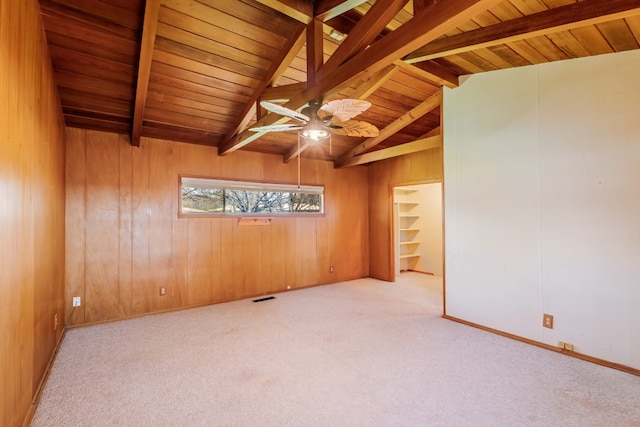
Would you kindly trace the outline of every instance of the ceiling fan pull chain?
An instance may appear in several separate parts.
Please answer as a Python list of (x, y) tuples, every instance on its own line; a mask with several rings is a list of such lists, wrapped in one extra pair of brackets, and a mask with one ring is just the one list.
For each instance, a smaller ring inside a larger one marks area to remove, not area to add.
[(300, 151), (301, 143), (300, 141), (301, 137), (299, 133), (298, 134), (298, 144), (297, 163), (297, 171), (298, 183), (298, 187), (299, 191), (301, 189), (300, 176)]

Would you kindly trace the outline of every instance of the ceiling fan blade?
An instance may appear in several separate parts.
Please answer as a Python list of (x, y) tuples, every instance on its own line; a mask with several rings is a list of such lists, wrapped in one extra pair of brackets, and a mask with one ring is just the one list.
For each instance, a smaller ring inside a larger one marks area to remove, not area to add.
[(250, 131), (259, 132), (280, 132), (292, 130), (298, 130), (303, 128), (303, 126), (292, 124), (276, 124), (272, 125), (264, 126), (249, 128)]
[(379, 131), (377, 127), (368, 122), (352, 120), (345, 121), (337, 122), (329, 124), (330, 131), (335, 134), (358, 137), (374, 137), (379, 135)]
[(283, 106), (265, 101), (261, 101), (260, 104), (262, 107), (272, 112), (295, 119), (305, 123), (311, 119), (307, 116), (294, 110), (284, 107)]
[[(371, 106), (371, 103), (367, 101), (355, 99), (344, 99), (340, 100), (331, 101), (321, 107), (319, 112), (320, 117), (329, 115), (336, 119), (342, 121), (348, 120), (360, 114), (366, 110)], [(321, 111), (328, 114), (320, 113)]]

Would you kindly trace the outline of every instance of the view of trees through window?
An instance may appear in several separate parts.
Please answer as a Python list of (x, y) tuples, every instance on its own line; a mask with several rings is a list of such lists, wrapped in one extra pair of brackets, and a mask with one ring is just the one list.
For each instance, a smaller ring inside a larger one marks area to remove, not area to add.
[[(275, 185), (271, 189), (269, 184), (252, 184), (251, 187), (258, 186), (264, 187), (257, 189), (242, 189), (235, 185), (231, 184), (226, 189), (223, 183), (215, 188), (206, 188), (211, 186), (187, 186), (191, 183), (183, 179), (182, 194), (182, 213), (241, 214), (300, 213), (323, 213), (323, 196), (321, 192), (291, 191), (287, 188), (281, 189), (288, 186)], [(219, 180), (214, 183), (220, 184)]]

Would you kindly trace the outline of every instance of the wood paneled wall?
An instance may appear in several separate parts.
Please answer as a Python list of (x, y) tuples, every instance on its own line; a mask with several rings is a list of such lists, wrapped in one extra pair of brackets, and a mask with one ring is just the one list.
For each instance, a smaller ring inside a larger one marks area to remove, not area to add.
[(374, 163), (369, 168), (369, 201), (370, 205), (369, 218), (370, 276), (382, 280), (395, 281), (392, 256), (393, 235), (392, 224), (392, 190), (394, 186), (420, 183), (441, 181), (443, 176), (442, 149), (437, 148)]
[[(126, 136), (87, 130), (67, 129), (67, 198), (66, 301), (72, 324), (90, 323), (180, 308), (245, 298), (283, 290), (289, 285), (292, 289), (368, 276), (368, 172), (364, 167), (335, 170), (330, 162), (302, 160), (302, 183), (325, 185), (326, 215), (321, 217), (275, 217), (269, 226), (238, 226), (238, 218), (179, 218), (179, 174), (220, 178), (297, 183), (297, 163), (283, 164), (281, 157), (241, 151), (221, 158), (212, 147), (143, 138), (139, 148), (131, 147)], [(81, 296), (84, 305), (70, 313), (71, 296)], [(160, 296), (159, 287), (166, 288), (166, 295)]]
[[(64, 126), (37, 0), (2, 0), (0, 4), (0, 321), (0, 426), (20, 426), (33, 411), (32, 401), (64, 327), (64, 136)], [(58, 324), (54, 331), (54, 319), (57, 315)]]

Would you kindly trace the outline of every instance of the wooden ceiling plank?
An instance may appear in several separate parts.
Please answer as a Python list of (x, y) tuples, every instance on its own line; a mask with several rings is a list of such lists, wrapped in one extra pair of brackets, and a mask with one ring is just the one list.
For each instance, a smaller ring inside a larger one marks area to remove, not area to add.
[(350, 158), (357, 156), (369, 150), (400, 130), (441, 105), (442, 101), (442, 90), (439, 91), (397, 119), (381, 130), (378, 136), (367, 139), (352, 149), (341, 158), (339, 162), (345, 161)]
[(324, 22), (337, 17), (352, 9), (356, 8), (368, 0), (319, 0), (315, 6), (315, 18), (322, 20)]
[[(261, 44), (276, 47), (280, 47), (287, 43), (287, 37), (270, 31), (259, 26), (253, 23), (253, 17), (247, 16), (238, 17), (233, 14), (222, 11), (213, 6), (221, 3), (220, 1), (210, 2), (213, 5), (205, 4), (202, 2), (185, 2), (181, 0), (163, 0), (163, 6), (190, 17), (205, 22), (225, 31), (228, 36), (214, 36), (211, 32), (212, 38), (220, 40), (229, 40), (232, 36), (254, 40), (259, 40)], [(171, 21), (174, 25), (181, 26), (179, 23)], [(258, 15), (262, 13), (254, 9)], [(189, 25), (187, 28), (192, 29)]]
[(282, 13), (306, 25), (314, 18), (314, 7), (312, 2), (308, 0), (256, 0), (257, 2)]
[[(289, 42), (282, 48), (278, 56), (273, 59), (271, 66), (253, 92), (240, 115), (238, 120), (227, 134), (220, 146), (219, 155), (225, 155), (241, 147), (233, 143), (235, 135), (242, 131), (253, 115), (254, 108), (264, 90), (273, 79), (273, 77), (280, 69), (282, 62), (291, 58), (291, 51), (298, 48), (298, 43), (301, 34), (305, 32), (305, 26), (300, 24), (296, 27), (296, 32), (289, 38)], [(255, 134), (250, 136), (263, 136), (264, 132), (253, 132), (246, 130), (250, 134)], [(247, 144), (257, 138), (254, 138), (246, 142)]]
[(97, 96), (124, 101), (131, 101), (134, 97), (134, 90), (131, 85), (122, 83), (105, 81), (99, 78), (87, 76), (83, 76), (76, 74), (63, 71), (56, 72), (56, 84), (61, 88), (71, 89), (89, 96)]
[(155, 47), (156, 51), (165, 51), (181, 57), (187, 58), (193, 61), (201, 62), (202, 64), (214, 67), (224, 71), (234, 73), (257, 80), (261, 80), (263, 76), (263, 70), (237, 61), (232, 60), (204, 50), (188, 45), (186, 41), (176, 41), (165, 38), (157, 34)]
[(93, 43), (85, 39), (79, 39), (74, 37), (47, 31), (47, 40), (50, 46), (59, 46), (70, 50), (105, 59), (136, 67), (138, 59), (138, 48), (136, 47), (129, 51), (129, 49), (114, 50), (99, 44)]
[[(272, 59), (277, 56), (281, 49), (259, 43), (245, 37), (241, 37), (208, 23), (172, 10), (161, 7), (157, 29), (157, 35), (207, 52), (264, 70), (269, 66)], [(233, 40), (235, 44), (219, 42), (220, 40)], [(218, 40), (216, 43), (211, 40)]]
[(639, 45), (628, 26), (624, 20), (618, 20), (614, 21), (599, 24), (598, 28), (603, 35), (616, 52), (638, 49)]
[(590, 52), (575, 38), (571, 32), (567, 31), (564, 31), (556, 33), (546, 35), (548, 39), (569, 56), (573, 58), (583, 57), (590, 56)]
[(49, 0), (40, 0), (41, 6), (50, 10), (54, 8), (69, 13), (75, 12), (76, 17), (85, 17), (80, 19), (99, 21), (105, 25), (114, 24), (138, 31), (140, 23), (137, 11), (124, 9), (117, 5), (109, 4), (109, 2), (97, 1), (57, 0), (53, 1)]
[(61, 46), (50, 45), (49, 48), (55, 66), (58, 66), (57, 61), (62, 61), (66, 63), (79, 63), (85, 66), (95, 68), (99, 75), (99, 70), (105, 70), (125, 76), (124, 78), (134, 80), (136, 70), (134, 66), (102, 57), (81, 52)]
[(633, 16), (631, 17), (627, 17), (625, 20), (634, 37), (639, 44), (640, 44), (640, 16)]
[(151, 79), (148, 92), (148, 97), (155, 96), (163, 100), (166, 94), (169, 103), (174, 96), (177, 99), (184, 99), (185, 102), (194, 101), (209, 105), (209, 108), (219, 108), (237, 111), (241, 111), (246, 101), (219, 97), (216, 93), (204, 93), (198, 90), (197, 86), (184, 88), (176, 86), (172, 80), (162, 81), (155, 81)]
[(480, 48), (517, 41), (523, 38), (532, 38), (552, 33), (606, 22), (640, 14), (640, 0), (613, 0), (605, 2), (598, 0), (583, 0), (583, 1), (507, 21), (487, 27), (434, 41), (424, 46), (407, 56), (406, 61), (412, 63), (471, 51)]
[(153, 63), (160, 63), (183, 69), (219, 80), (228, 82), (232, 82), (237, 85), (248, 87), (254, 87), (259, 83), (260, 79), (258, 79), (229, 71), (212, 65), (181, 56), (175, 54), (158, 48), (157, 42), (154, 52)]
[(170, 76), (173, 78), (200, 85), (216, 90), (230, 92), (236, 95), (240, 95), (244, 97), (249, 97), (253, 92), (253, 88), (223, 79), (219, 79), (210, 75), (192, 71), (184, 67), (169, 65), (155, 61), (155, 58), (152, 62), (151, 72), (155, 75), (160, 74)]
[(142, 133), (142, 126), (147, 98), (150, 76), (153, 52), (160, 8), (160, 0), (146, 0), (144, 19), (140, 52), (140, 57), (138, 69), (138, 75), (134, 105), (134, 110), (131, 139), (131, 145), (135, 146), (139, 146)]
[[(420, 15), (413, 18), (410, 22), (385, 36), (372, 44), (370, 48), (357, 54), (316, 84), (285, 104), (285, 108), (298, 109), (310, 100), (323, 95), (327, 97), (352, 83), (356, 82), (361, 74), (368, 71), (375, 72), (400, 59), (436, 38), (445, 32), (470, 19), (479, 13), (500, 2), (500, 0), (450, 0), (436, 3)], [(225, 143), (219, 154), (224, 154), (237, 150), (263, 135), (263, 132), (253, 132), (246, 130)], [(278, 115), (270, 113), (256, 123), (256, 127), (274, 124), (283, 118)]]
[(346, 38), (339, 46), (326, 62), (319, 74), (319, 78), (334, 70), (344, 62), (349, 59), (355, 54), (367, 48), (380, 34), (384, 30), (386, 26), (397, 14), (404, 6), (408, 0), (389, 0), (382, 2), (376, 2), (358, 22), (349, 33)]
[(413, 74), (422, 78), (436, 83), (441, 86), (445, 86), (451, 88), (455, 88), (459, 86), (459, 76), (441, 65), (431, 61), (426, 61), (415, 64), (410, 64), (402, 60), (398, 60), (393, 63)]
[(340, 168), (364, 164), (396, 157), (427, 150), (442, 147), (442, 136), (439, 134), (423, 138), (414, 141), (399, 145), (375, 151), (363, 154), (346, 159), (342, 159), (334, 163), (335, 168)]
[(136, 54), (138, 48), (137, 41), (131, 38), (127, 35), (116, 34), (107, 32), (103, 29), (83, 24), (70, 23), (66, 18), (44, 14), (42, 17), (46, 29), (48, 33), (53, 33), (73, 39), (79, 40), (85, 43), (94, 43), (100, 45), (103, 49), (107, 49), (120, 52), (132, 56)]

